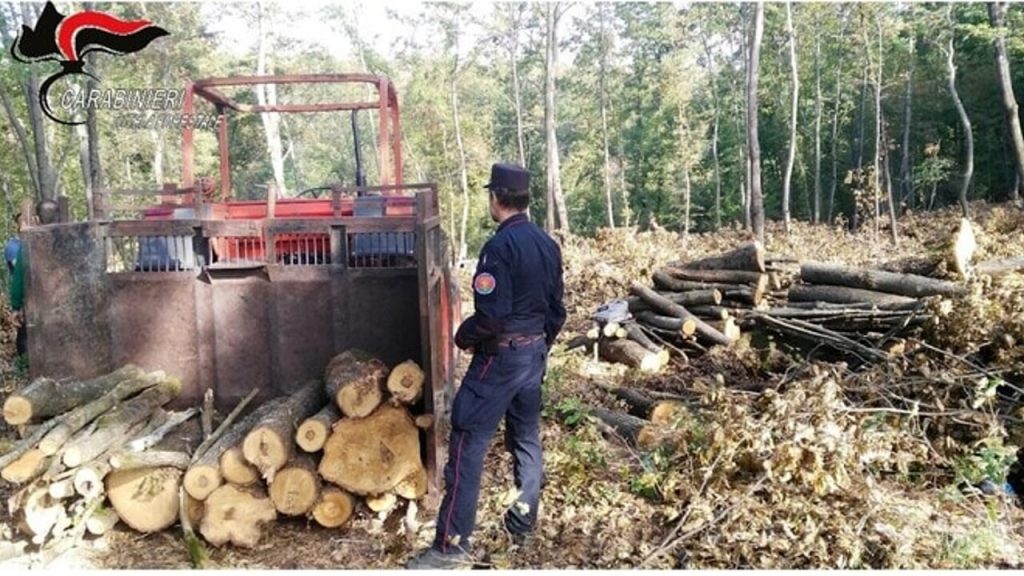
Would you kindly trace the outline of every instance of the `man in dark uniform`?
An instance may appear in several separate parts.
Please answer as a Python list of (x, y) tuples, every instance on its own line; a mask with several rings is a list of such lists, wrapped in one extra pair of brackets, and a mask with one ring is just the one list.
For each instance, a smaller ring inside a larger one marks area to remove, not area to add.
[(470, 537), (474, 529), (483, 465), (489, 444), (503, 416), (506, 424), (505, 445), (514, 458), (514, 479), (520, 495), (504, 517), (505, 528), (518, 540), (531, 532), (535, 525), (542, 487), (543, 465), (540, 435), (541, 385), (545, 372), (548, 352), (565, 321), (561, 254), (557, 243), (528, 219), (529, 171), (511, 164), (494, 164), (488, 185), (491, 218), (499, 224), (496, 234), (482, 248), (473, 282), (475, 313), (462, 323), (454, 339), (459, 348), (473, 352), (471, 363), (454, 400), (451, 415), (452, 429), (448, 462), (445, 470), (446, 492), (439, 511), (435, 540), (431, 548), (411, 560), (407, 567), (423, 569), (452, 568), (471, 564)]

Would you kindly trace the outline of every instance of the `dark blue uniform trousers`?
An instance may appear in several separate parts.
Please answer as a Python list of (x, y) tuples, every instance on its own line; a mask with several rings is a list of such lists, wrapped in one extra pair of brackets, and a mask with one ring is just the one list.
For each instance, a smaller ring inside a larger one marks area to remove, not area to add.
[(520, 492), (517, 502), (505, 517), (506, 526), (512, 532), (525, 533), (532, 529), (537, 515), (543, 472), (542, 448), (540, 439), (541, 385), (545, 373), (547, 346), (542, 336), (530, 342), (499, 347), (499, 354), (492, 356), (477, 353), (473, 358), (454, 400), (451, 413), (452, 427), (448, 461), (445, 469), (446, 491), (439, 511), (434, 547), (446, 552), (456, 547), (468, 550), (470, 537), (475, 526), (483, 463), (492, 438), (502, 418), (506, 419), (505, 448), (513, 455), (515, 483)]

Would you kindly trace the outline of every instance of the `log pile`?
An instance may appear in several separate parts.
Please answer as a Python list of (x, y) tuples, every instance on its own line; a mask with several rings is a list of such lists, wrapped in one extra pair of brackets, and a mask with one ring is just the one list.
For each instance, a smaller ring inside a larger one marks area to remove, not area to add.
[(427, 472), (421, 460), (419, 427), (409, 408), (422, 396), (425, 374), (412, 360), (390, 369), (368, 353), (350, 349), (332, 359), (321, 380), (310, 381), (291, 393), (246, 410), (258, 391), (254, 390), (213, 430), (212, 403), (205, 403), (203, 418), (195, 418), (196, 408), (174, 414), (161, 408), (180, 393), (181, 383), (161, 372), (148, 374), (133, 365), (87, 381), (38, 379), (9, 397), (4, 404), (4, 417), (20, 425), (35, 425), (25, 437), (0, 457), (0, 473), (5, 481), (23, 486), (8, 503), (33, 542), (40, 545), (67, 534), (102, 533), (120, 521), (143, 534), (164, 530), (180, 522), (190, 549), (200, 545), (197, 534), (210, 544), (252, 547), (260, 541), (265, 525), (282, 516), (307, 517), (327, 528), (345, 526), (363, 500), (370, 510), (385, 517), (403, 500), (416, 501), (427, 493)]
[(690, 262), (677, 261), (652, 272), (652, 287), (633, 281), (626, 301), (630, 316), (609, 327), (610, 322), (570, 342), (570, 348), (592, 344), (601, 358), (647, 371), (659, 371), (667, 362), (654, 357), (666, 348), (685, 358), (687, 353), (701, 353), (711, 346), (730, 346), (746, 332), (767, 332), (816, 346), (820, 345), (861, 362), (881, 361), (887, 358), (886, 348), (901, 338), (914, 334), (932, 318), (926, 300), (959, 297), (967, 291), (963, 284), (923, 276), (849, 267), (831, 263), (803, 262), (797, 271), (786, 266), (794, 261), (766, 254), (760, 244), (752, 241), (724, 254)]

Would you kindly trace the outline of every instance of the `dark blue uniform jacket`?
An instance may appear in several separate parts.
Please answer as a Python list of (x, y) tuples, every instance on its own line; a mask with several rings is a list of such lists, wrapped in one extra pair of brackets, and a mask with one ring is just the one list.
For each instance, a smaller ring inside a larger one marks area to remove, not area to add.
[(525, 214), (518, 214), (505, 220), (482, 249), (473, 283), (475, 313), (461, 324), (455, 338), (456, 344), (463, 349), (475, 348), (485, 350), (500, 336), (513, 335), (544, 335), (549, 347), (563, 326), (566, 316), (563, 300), (564, 291), (561, 254), (557, 243), (528, 219)]

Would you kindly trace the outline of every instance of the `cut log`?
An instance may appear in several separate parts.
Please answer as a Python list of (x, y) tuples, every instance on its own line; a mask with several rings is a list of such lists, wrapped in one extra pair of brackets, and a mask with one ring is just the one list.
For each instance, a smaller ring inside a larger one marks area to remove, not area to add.
[(401, 403), (411, 405), (418, 401), (422, 396), (425, 374), (418, 364), (412, 360), (407, 360), (394, 367), (387, 378), (386, 387), (392, 398)]
[(721, 306), (698, 306), (687, 308), (691, 313), (706, 320), (723, 320), (729, 317), (735, 309)]
[(245, 459), (241, 446), (236, 446), (224, 451), (219, 460), (220, 472), (224, 481), (241, 486), (251, 485), (260, 479), (259, 471)]
[(764, 274), (755, 271), (737, 270), (724, 270), (710, 269), (706, 270), (671, 267), (666, 267), (661, 270), (676, 279), (711, 284), (742, 284), (756, 285), (761, 284)]
[(728, 318), (720, 321), (715, 321), (709, 322), (712, 326), (732, 340), (738, 340), (742, 335), (739, 327), (732, 318)]
[(247, 461), (257, 468), (266, 482), (272, 482), (276, 471), (288, 463), (295, 451), (294, 433), (300, 422), (316, 413), (326, 402), (323, 384), (314, 379), (289, 396), (274, 409), (266, 413), (247, 434), (242, 444), (243, 453)]
[(190, 462), (190, 455), (184, 452), (157, 450), (148, 450), (141, 452), (120, 451), (114, 454), (108, 459), (113, 470), (129, 470), (143, 468), (170, 467), (186, 471)]
[(360, 350), (352, 349), (344, 352), (332, 359), (325, 371), (324, 381), (328, 396), (337, 403), (343, 415), (356, 418), (366, 417), (383, 402), (387, 371), (386, 366), (379, 360)]
[(971, 222), (966, 218), (961, 218), (956, 236), (950, 251), (949, 258), (952, 260), (953, 268), (961, 277), (965, 277), (970, 267), (970, 264), (977, 247), (976, 237)]
[(60, 417), (60, 422), (39, 441), (39, 448), (48, 455), (53, 455), (70, 439), (73, 434), (84, 427), (99, 416), (110, 410), (123, 400), (165, 380), (167, 375), (159, 371), (136, 378), (127, 378), (115, 386), (110, 392), (99, 398), (75, 409)]
[[(333, 424), (342, 417), (336, 403), (328, 402), (319, 412), (303, 421), (296, 431), (295, 440), (299, 447), (306, 452), (312, 453), (321, 450), (329, 435)], [(422, 381), (420, 384), (422, 389)]]
[(404, 479), (421, 467), (419, 432), (406, 408), (384, 405), (367, 418), (346, 418), (339, 421), (324, 447), (324, 454), (319, 467), (320, 474), (323, 478), (340, 486), (350, 492), (361, 495), (376, 494), (392, 490), (397, 483)]
[[(656, 293), (675, 303), (685, 307), (696, 306), (719, 305), (723, 299), (720, 291), (713, 289), (704, 289), (681, 292), (676, 292), (668, 291)], [(629, 311), (633, 313), (644, 311), (651, 310), (651, 306), (636, 296), (631, 296), (626, 299)]]
[(397, 505), (398, 499), (395, 493), (391, 492), (388, 492), (383, 494), (367, 496), (366, 501), (368, 508), (372, 511), (378, 513), (386, 513), (391, 511)]
[(48, 487), (48, 491), (51, 497), (57, 500), (62, 500), (77, 495), (72, 478), (68, 478), (50, 483)]
[(399, 496), (407, 500), (418, 500), (427, 494), (428, 486), (428, 478), (426, 469), (422, 467), (415, 472), (404, 479), (395, 486), (395, 493)]
[(279, 470), (269, 488), (270, 497), (277, 511), (286, 515), (304, 515), (310, 512), (319, 499), (321, 488), (320, 477), (317, 472), (316, 463), (311, 455), (303, 453), (297, 455), (284, 467)]
[(913, 306), (918, 304), (917, 300), (904, 296), (862, 289), (839, 286), (798, 284), (789, 287), (787, 299), (791, 302), (823, 302), (841, 304), (860, 304), (865, 303), (881, 307), (904, 306)]
[(200, 501), (204, 500), (224, 482), (221, 474), (220, 461), (222, 454), (229, 449), (239, 444), (253, 427), (267, 414), (285, 401), (285, 397), (279, 397), (266, 402), (259, 406), (248, 415), (222, 432), (219, 438), (205, 448), (201, 446), (193, 456), (194, 461), (190, 466), (184, 477), (184, 486), (189, 496)]
[(765, 251), (760, 242), (753, 241), (733, 250), (717, 256), (713, 256), (686, 263), (674, 262), (670, 265), (695, 270), (741, 270), (757, 272), (765, 272)]
[(157, 444), (166, 437), (169, 433), (183, 424), (193, 417), (197, 412), (195, 408), (190, 408), (185, 411), (170, 413), (166, 422), (145, 436), (134, 440), (128, 444), (127, 450), (135, 452), (141, 452)]
[(46, 487), (37, 487), (29, 490), (20, 511), (23, 522), (34, 543), (41, 544), (62, 518), (68, 515), (62, 502), (51, 497)]
[(63, 461), (67, 467), (75, 467), (96, 457), (113, 446), (117, 446), (128, 440), (126, 436), (134, 425), (145, 420), (158, 408), (174, 399), (181, 391), (182, 385), (180, 381), (174, 378), (167, 378), (133, 398), (122, 403), (98, 419), (96, 430), (88, 437), (64, 450)]
[(630, 322), (623, 326), (626, 331), (626, 337), (630, 340), (642, 345), (648, 350), (655, 353), (660, 353), (665, 350), (660, 346), (654, 343), (644, 332), (640, 325), (634, 322)]
[(351, 518), (357, 501), (353, 495), (335, 486), (323, 487), (319, 500), (313, 509), (311, 515), (318, 524), (327, 528), (334, 528), (344, 525)]
[(723, 345), (730, 345), (733, 341), (692, 314), (683, 307), (660, 296), (652, 290), (634, 281), (630, 289), (632, 293), (651, 305), (655, 310), (684, 320), (684, 321), (693, 320), (696, 332), (700, 338), (709, 343)]
[(596, 407), (586, 407), (585, 410), (588, 414), (602, 422), (608, 426), (629, 443), (634, 445), (638, 445), (638, 440), (645, 429), (652, 425), (651, 422), (631, 415), (612, 411)]
[(276, 520), (277, 513), (273, 503), (261, 488), (249, 487), (240, 487), (230, 484), (218, 487), (204, 502), (204, 512), (200, 527), (200, 532), (206, 541), (218, 547), (230, 543), (236, 546), (248, 548), (254, 548), (261, 538), (263, 524)]
[(26, 452), (19, 458), (4, 468), (0, 474), (4, 480), (13, 484), (24, 484), (36, 478), (45, 472), (48, 468), (50, 464), (50, 457), (46, 456), (41, 450), (35, 449)]
[(635, 368), (647, 373), (654, 373), (660, 371), (667, 361), (667, 353), (653, 352), (642, 345), (629, 339), (617, 339), (613, 340), (601, 339), (598, 343), (600, 356), (606, 360)]
[(113, 509), (101, 506), (100, 508), (88, 516), (85, 520), (87, 533), (97, 536), (102, 536), (112, 529), (120, 519)]
[(686, 412), (687, 408), (683, 398), (679, 396), (667, 395), (658, 396), (649, 391), (626, 387), (619, 387), (611, 390), (615, 397), (624, 401), (627, 405), (629, 414), (636, 417), (649, 419), (652, 423), (661, 424), (671, 423), (675, 417), (682, 412)]
[(584, 348), (588, 350), (596, 343), (596, 339), (592, 339), (585, 334), (581, 334), (574, 337), (565, 343), (565, 351), (568, 352), (572, 351), (578, 348)]
[[(750, 286), (746, 284), (707, 283), (677, 279), (673, 277), (664, 270), (660, 270), (652, 273), (652, 279), (655, 287), (660, 291), (679, 292), (683, 293), (697, 291), (716, 290), (723, 292)], [(767, 286), (767, 280), (764, 285)]]
[(865, 269), (858, 269), (834, 264), (815, 262), (807, 262), (801, 265), (800, 276), (805, 283), (843, 286), (919, 298), (929, 296), (956, 296), (966, 293), (966, 287), (957, 283), (921, 276)]
[(109, 473), (105, 479), (106, 493), (115, 511), (124, 523), (136, 531), (146, 533), (157, 532), (172, 526), (178, 518), (179, 512), (178, 490), (181, 484), (182, 472), (176, 468), (162, 467), (160, 468), (142, 468), (127, 470), (115, 470)]
[(8, 397), (3, 406), (3, 417), (10, 425), (19, 425), (58, 415), (93, 401), (109, 392), (117, 385), (127, 379), (140, 378), (145, 374), (139, 367), (129, 364), (111, 373), (88, 380), (38, 378), (27, 386)]
[(1010, 258), (991, 260), (979, 263), (975, 268), (975, 273), (987, 275), (995, 279), (1001, 278), (1011, 274), (1019, 274), (1024, 273), (1024, 257), (1018, 257), (1016, 258)]
[(75, 472), (73, 479), (76, 492), (87, 499), (91, 499), (103, 495), (104, 479), (112, 469), (110, 465), (107, 461), (100, 459), (88, 463), (78, 468)]
[(675, 335), (692, 336), (696, 331), (696, 323), (694, 319), (684, 319), (671, 316), (660, 315), (649, 311), (637, 312), (637, 321), (645, 325), (674, 333)]

